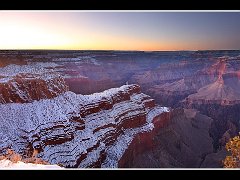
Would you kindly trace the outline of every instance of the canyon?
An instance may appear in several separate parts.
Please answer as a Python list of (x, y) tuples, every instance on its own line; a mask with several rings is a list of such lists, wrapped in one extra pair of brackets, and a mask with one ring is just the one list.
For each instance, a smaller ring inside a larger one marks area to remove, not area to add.
[(136, 134), (142, 134), (146, 133), (154, 128), (153, 122), (156, 116), (161, 116), (162, 113), (169, 112), (168, 108), (156, 106), (153, 99), (142, 93), (138, 85), (126, 85), (119, 88), (110, 89), (103, 92), (90, 95), (78, 95), (69, 91), (51, 99), (44, 99), (30, 103), (9, 103), (0, 105), (1, 113), (1, 123), (0, 127), (1, 133), (1, 152), (10, 148), (17, 152), (25, 157), (31, 157), (34, 149), (38, 151), (38, 157), (52, 164), (59, 164), (65, 167), (118, 167), (118, 162)]
[(0, 136), (1, 140), (0, 153), (4, 153), (9, 147), (24, 157), (31, 157), (34, 150), (38, 150), (38, 157), (52, 164), (58, 164), (64, 167), (73, 168), (99, 167), (104, 168), (129, 167), (154, 167), (158, 168), (171, 167), (222, 167), (222, 161), (227, 154), (224, 148), (226, 142), (239, 132), (240, 84), (240, 51), (232, 51), (175, 51), (171, 52), (115, 51), (0, 51)]

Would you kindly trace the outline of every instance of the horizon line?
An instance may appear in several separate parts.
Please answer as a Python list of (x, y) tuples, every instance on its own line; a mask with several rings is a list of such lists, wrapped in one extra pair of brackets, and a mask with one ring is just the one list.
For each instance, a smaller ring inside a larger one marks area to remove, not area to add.
[(164, 52), (168, 51), (172, 52), (181, 51), (240, 51), (240, 49), (206, 49), (200, 50), (202, 49), (196, 50), (186, 50), (188, 49), (184, 50), (124, 50), (118, 49), (120, 50), (106, 49), (0, 49), (0, 51), (127, 51), (125, 52), (129, 51), (133, 51), (146, 52), (162, 52), (160, 51)]
[(186, 10), (188, 9), (182, 10), (137, 10), (131, 9), (133, 10), (1, 10), (1, 12), (240, 12), (240, 10), (239, 9), (227, 10), (221, 9), (223, 10), (213, 10), (215, 9), (209, 10)]

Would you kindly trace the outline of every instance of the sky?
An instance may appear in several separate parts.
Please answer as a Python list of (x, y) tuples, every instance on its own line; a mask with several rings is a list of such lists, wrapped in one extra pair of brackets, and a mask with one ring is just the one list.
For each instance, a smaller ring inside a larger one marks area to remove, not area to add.
[(146, 51), (165, 50), (207, 50), (230, 49), (240, 49), (240, 11), (230, 12), (154, 12), (148, 11), (139, 12), (120, 11), (122, 12), (106, 11), (93, 11), (89, 12), (85, 11), (0, 11), (0, 49), (50, 49), (83, 50), (142, 50)]

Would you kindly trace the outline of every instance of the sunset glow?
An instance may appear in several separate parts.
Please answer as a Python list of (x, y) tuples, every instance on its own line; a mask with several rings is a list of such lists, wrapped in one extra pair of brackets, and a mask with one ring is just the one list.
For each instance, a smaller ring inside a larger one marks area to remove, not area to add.
[(11, 11), (13, 12), (0, 11), (0, 49), (45, 49), (108, 50), (190, 50), (213, 49), (240, 49), (240, 38), (239, 34), (240, 30), (240, 12), (182, 12), (112, 12), (67, 12), (69, 11), (57, 12), (53, 11), (49, 12), (32, 12)]

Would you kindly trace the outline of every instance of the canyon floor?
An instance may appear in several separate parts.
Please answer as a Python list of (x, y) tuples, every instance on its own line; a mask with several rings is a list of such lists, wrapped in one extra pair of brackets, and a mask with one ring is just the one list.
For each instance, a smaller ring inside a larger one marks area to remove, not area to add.
[(10, 148), (24, 159), (30, 158), (34, 155), (50, 164), (68, 168), (223, 168), (222, 160), (226, 157), (225, 143), (240, 131), (240, 51), (233, 50), (223, 51), (163, 51), (155, 52), (133, 51), (26, 51), (3, 50), (0, 53), (0, 154), (4, 156)]

